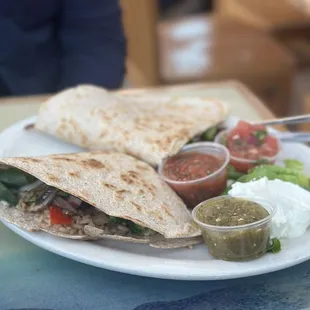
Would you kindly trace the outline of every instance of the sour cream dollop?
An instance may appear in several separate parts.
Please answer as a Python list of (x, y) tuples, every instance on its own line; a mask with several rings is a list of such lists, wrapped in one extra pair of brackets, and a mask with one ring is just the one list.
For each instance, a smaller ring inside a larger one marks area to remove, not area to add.
[(243, 183), (238, 182), (232, 185), (232, 189), (229, 191), (229, 195), (236, 197), (259, 197), (271, 201), (277, 205), (277, 211), (272, 219), (271, 230), (271, 237), (284, 238), (295, 238), (304, 234), (310, 224), (310, 192), (302, 188), (297, 185), (279, 180), (269, 180), (265, 177), (255, 181)]

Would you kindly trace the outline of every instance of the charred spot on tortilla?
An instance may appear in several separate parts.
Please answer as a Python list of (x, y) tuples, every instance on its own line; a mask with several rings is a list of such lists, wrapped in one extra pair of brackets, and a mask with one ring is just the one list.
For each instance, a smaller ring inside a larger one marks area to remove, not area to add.
[(55, 160), (70, 162), (72, 161), (72, 158), (66, 157), (64, 157), (58, 156), (57, 155), (52, 158)]
[(136, 164), (136, 169), (140, 170), (144, 172), (145, 171), (150, 171), (150, 169), (153, 169), (151, 167), (146, 165), (138, 164), (137, 166)]
[(125, 147), (124, 150), (124, 151), (126, 154), (135, 158), (137, 158), (137, 154), (134, 153), (128, 150), (129, 149)]
[(121, 194), (125, 194), (132, 193), (130, 191), (123, 189), (119, 190), (118, 189), (115, 193)]
[(125, 199), (125, 195), (127, 194), (131, 194), (131, 192), (130, 191), (121, 189), (122, 190), (117, 190), (113, 192), (113, 196), (116, 201), (119, 200), (123, 200)]
[(106, 166), (104, 164), (97, 160), (92, 158), (88, 159), (86, 159), (81, 161), (81, 162), (84, 166), (96, 169), (99, 169), (106, 168)]
[(156, 195), (156, 187), (152, 184), (145, 184), (145, 186), (148, 190), (153, 196), (154, 198)]
[(69, 172), (69, 174), (68, 172), (69, 176), (79, 178), (80, 177), (80, 173), (78, 172), (72, 171), (74, 172)]
[(37, 158), (32, 158), (34, 157), (30, 158), (27, 160), (35, 163), (39, 163), (41, 160)]
[(106, 183), (103, 181), (102, 180), (102, 185), (107, 188), (110, 189), (116, 189), (117, 187), (116, 186), (112, 184)]
[(30, 130), (34, 129), (35, 126), (34, 123), (29, 123), (31, 124), (28, 124), (24, 126), (24, 130), (27, 130), (25, 131)]
[(159, 215), (156, 217), (160, 220), (163, 220), (163, 217), (160, 215)]
[(107, 115), (104, 111), (99, 110), (98, 112), (97, 110), (98, 115), (104, 120), (106, 121), (110, 121), (111, 119), (111, 117)]
[(59, 182), (60, 180), (58, 177), (52, 174), (48, 173), (48, 177), (51, 182)]
[(56, 131), (58, 135), (59, 134), (61, 136), (63, 136), (64, 132), (66, 132), (68, 128), (67, 121), (68, 120), (61, 119), (60, 121), (60, 125), (58, 127)]
[(128, 173), (129, 176), (134, 179), (139, 177), (139, 174), (135, 171), (129, 170)]
[(71, 118), (70, 117), (68, 121), (69, 125), (71, 125), (74, 131), (79, 131), (79, 124), (76, 124), (78, 123)]
[(137, 210), (140, 211), (144, 208), (142, 207), (138, 204), (134, 202), (130, 201), (131, 204), (136, 207)]
[(138, 194), (139, 195), (144, 195), (145, 193), (143, 189), (139, 189)]
[(113, 192), (113, 199), (116, 201), (121, 201), (125, 198), (124, 197), (123, 193), (120, 193), (116, 191), (117, 192)]
[(185, 128), (181, 128), (179, 132), (180, 136), (185, 136), (183, 137), (189, 138), (190, 136), (189, 130)]
[(102, 130), (99, 136), (99, 138), (103, 138), (107, 135), (107, 131), (103, 130)]
[[(99, 155), (104, 154), (115, 154), (115, 151), (111, 150), (93, 150), (90, 152), (88, 152), (88, 154), (92, 155), (101, 154)], [(82, 153), (76, 153), (76, 155), (80, 154), (84, 154)]]
[(123, 181), (129, 185), (133, 184), (134, 182), (135, 184), (135, 180), (132, 179), (130, 175), (122, 174), (120, 175), (122, 176), (120, 176)]
[(163, 204), (162, 207), (165, 213), (169, 216), (173, 218), (175, 217), (169, 212), (169, 210), (167, 206)]
[(126, 139), (130, 139), (130, 135), (129, 131), (125, 130), (123, 133), (124, 138)]

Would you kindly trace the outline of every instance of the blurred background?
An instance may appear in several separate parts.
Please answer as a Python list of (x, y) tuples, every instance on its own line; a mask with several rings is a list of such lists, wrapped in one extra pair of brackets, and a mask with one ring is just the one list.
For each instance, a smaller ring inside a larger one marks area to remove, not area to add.
[[(310, 0), (305, 0), (150, 0), (120, 0), (123, 11), (123, 20), (128, 43), (127, 72), (129, 86), (140, 87), (224, 80), (239, 80), (250, 88), (278, 116), (283, 116), (302, 113), (310, 113)], [(309, 124), (300, 129), (310, 130)]]

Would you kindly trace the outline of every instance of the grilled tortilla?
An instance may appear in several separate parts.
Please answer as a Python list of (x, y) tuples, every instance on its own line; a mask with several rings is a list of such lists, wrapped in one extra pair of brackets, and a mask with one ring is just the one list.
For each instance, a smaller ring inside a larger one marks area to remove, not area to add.
[(187, 142), (207, 129), (223, 121), (227, 116), (228, 110), (225, 104), (217, 100), (206, 99), (198, 97), (173, 97), (168, 95), (156, 96), (147, 95), (123, 96), (112, 94), (101, 88), (87, 85), (83, 85), (75, 88), (68, 89), (52, 97), (41, 105), (35, 125), (37, 129), (66, 141), (80, 146), (90, 150), (113, 150), (133, 155), (154, 166), (158, 165), (163, 158), (176, 154)]
[[(12, 206), (7, 203), (0, 203), (0, 218), (28, 230), (42, 230), (58, 236), (84, 240), (106, 238), (145, 243), (155, 246), (164, 247), (175, 247), (191, 245), (200, 242), (200, 231), (193, 221), (183, 202), (160, 178), (154, 169), (147, 164), (128, 155), (109, 151), (102, 151), (98, 152), (81, 153), (35, 157), (1, 158), (0, 162), (3, 166), (1, 171), (7, 171), (13, 167), (15, 172), (21, 171), (26, 172), (28, 177), (34, 177), (30, 182), (36, 186), (32, 191), (25, 191), (29, 185), (14, 189), (13, 194), (18, 197), (16, 205)], [(74, 199), (84, 204), (78, 202), (77, 213), (71, 213), (72, 209), (66, 209), (72, 219), (71, 225), (55, 224), (51, 225), (50, 218), (50, 209), (51, 205), (59, 207), (59, 201)], [(38, 197), (45, 199), (54, 190), (57, 194), (46, 207), (39, 207)], [(9, 186), (10, 180), (0, 173), (0, 181), (3, 186)]]

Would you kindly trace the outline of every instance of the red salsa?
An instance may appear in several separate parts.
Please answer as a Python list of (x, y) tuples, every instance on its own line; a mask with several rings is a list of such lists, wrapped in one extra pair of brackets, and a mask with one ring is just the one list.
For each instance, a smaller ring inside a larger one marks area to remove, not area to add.
[(185, 152), (169, 158), (166, 162), (164, 168), (164, 175), (168, 178), (175, 181), (191, 181), (203, 178), (213, 173), (219, 169), (223, 164), (221, 159), (216, 157), (213, 155), (196, 152)]
[[(216, 156), (209, 154), (192, 151), (187, 152), (184, 152), (169, 158), (166, 161), (163, 168), (163, 173), (169, 184), (182, 199), (189, 208), (192, 208), (204, 200), (214, 197), (222, 193), (226, 186), (227, 177), (226, 168), (221, 170), (226, 158), (220, 156)], [(205, 178), (218, 171), (220, 172), (209, 178)]]
[(269, 163), (274, 163), (274, 157), (278, 154), (279, 150), (278, 140), (274, 137), (268, 134), (266, 127), (261, 125), (253, 125), (243, 121), (240, 121), (234, 129), (230, 131), (226, 139), (226, 145), (232, 157), (238, 158), (251, 161), (249, 162), (243, 161), (239, 161), (231, 157), (231, 163), (236, 169), (240, 171), (245, 172), (263, 160), (267, 161)]

